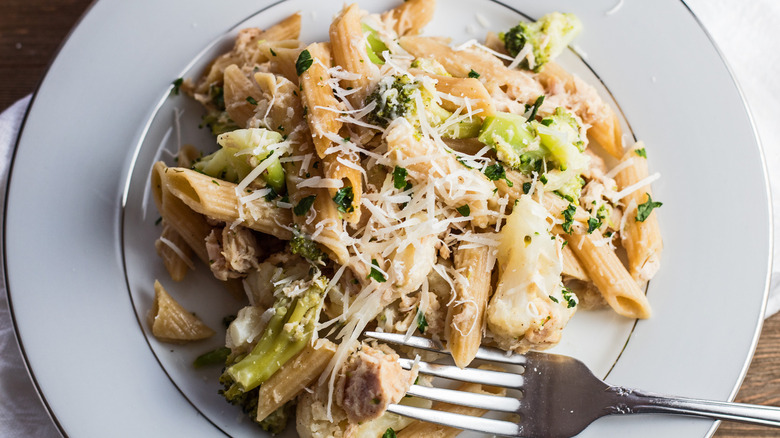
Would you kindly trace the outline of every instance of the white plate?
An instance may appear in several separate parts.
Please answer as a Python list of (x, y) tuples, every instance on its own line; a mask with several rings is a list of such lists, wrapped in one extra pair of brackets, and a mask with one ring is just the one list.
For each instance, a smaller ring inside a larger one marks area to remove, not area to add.
[[(173, 348), (147, 337), (145, 321), (153, 278), (166, 278), (152, 247), (157, 214), (148, 202), (147, 176), (150, 163), (178, 143), (173, 127), (173, 107), (182, 109), (182, 140), (206, 147), (214, 141), (195, 128), (201, 110), (183, 98), (165, 98), (172, 79), (196, 74), (213, 54), (227, 46), (239, 22), (265, 27), (297, 9), (304, 9), (304, 40), (323, 39), (327, 23), (340, 4), (297, 0), (279, 3), (232, 1), (219, 3), (177, 0), (168, 2), (103, 0), (95, 4), (65, 44), (36, 95), (17, 148), (6, 201), (4, 244), (9, 298), (24, 353), (39, 390), (64, 434), (71, 436), (184, 436), (257, 435), (257, 429), (216, 394), (215, 371), (193, 371), (190, 366), (193, 356), (220, 342)], [(662, 269), (648, 290), (655, 317), (635, 325), (605, 312), (589, 315), (581, 311), (567, 330), (560, 351), (580, 357), (612, 383), (702, 398), (732, 399), (757, 340), (768, 283), (771, 233), (767, 183), (762, 158), (747, 111), (722, 59), (685, 5), (671, 0), (649, 3), (627, 2), (617, 13), (607, 15), (615, 1), (514, 1), (446, 2), (441, 0), (436, 17), (425, 33), (450, 35), (458, 42), (485, 34), (475, 10), (488, 20), (492, 30), (504, 29), (518, 21), (517, 10), (534, 18), (553, 10), (575, 12), (584, 22), (585, 30), (575, 43), (587, 66), (572, 51), (560, 60), (582, 75), (603, 81), (602, 93), (613, 95), (636, 137), (647, 142), (652, 168), (663, 176), (655, 185), (656, 197), (664, 203), (660, 218), (666, 246)], [(712, 432), (712, 421), (644, 416), (635, 418), (602, 418), (581, 436), (613, 436), (630, 429), (632, 436), (700, 437)], [(202, 270), (182, 284), (163, 281), (173, 294), (215, 328), (239, 303), (209, 299), (207, 273)], [(370, 6), (375, 12), (394, 3), (371, 1)]]

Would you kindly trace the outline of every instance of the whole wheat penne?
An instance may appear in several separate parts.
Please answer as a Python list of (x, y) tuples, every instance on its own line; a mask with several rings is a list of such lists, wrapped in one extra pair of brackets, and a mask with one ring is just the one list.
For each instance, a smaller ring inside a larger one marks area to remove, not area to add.
[(301, 27), (301, 12), (297, 12), (292, 14), (280, 22), (270, 27), (263, 32), (261, 36), (261, 40), (275, 41), (299, 39)]
[(285, 135), (293, 143), (308, 142), (308, 130), (299, 128), (304, 124), (300, 97), (297, 92), (298, 87), (294, 83), (283, 76), (275, 75), (271, 73), (257, 72), (254, 76), (254, 81), (263, 93), (263, 98), (258, 102), (254, 117), (249, 123), (267, 128)]
[(188, 264), (191, 264), (190, 258), (192, 253), (191, 249), (186, 242), (166, 221), (162, 221), (162, 230), (161, 237), (155, 243), (155, 247), (159, 256), (163, 261), (164, 265), (172, 280), (177, 281), (183, 280), (188, 269)]
[(154, 285), (155, 294), (153, 304), (148, 315), (147, 321), (153, 335), (162, 342), (175, 343), (183, 343), (205, 339), (214, 335), (214, 331), (193, 314), (184, 309), (164, 288), (156, 279)]
[(569, 246), (581, 262), (589, 276), (607, 302), (618, 314), (631, 318), (645, 319), (651, 317), (651, 309), (647, 298), (621, 262), (613, 250), (606, 244), (597, 244), (604, 241), (600, 232), (596, 230), (591, 234), (574, 232), (568, 235)]
[[(300, 227), (301, 231), (318, 243), (330, 258), (342, 264), (346, 263), (349, 257), (349, 253), (342, 238), (343, 231), (343, 222), (327, 188), (307, 186), (300, 186), (307, 176), (311, 178), (322, 177), (322, 162), (316, 158), (311, 142), (292, 144), (293, 155), (308, 156), (308, 158), (301, 161), (292, 161), (285, 164), (289, 200), (294, 206), (293, 222)], [(294, 211), (307, 199), (311, 199), (311, 207), (305, 211)]]
[(280, 75), (287, 79), (296, 85), (298, 84), (298, 77), (295, 64), (300, 53), (305, 47), (301, 41), (297, 40), (283, 40), (279, 41), (264, 41), (260, 43), (258, 48), (268, 59), (268, 72)]
[(241, 128), (246, 128), (249, 120), (254, 116), (258, 101), (263, 100), (263, 90), (253, 81), (246, 77), (239, 67), (234, 64), (225, 68), (223, 79), (224, 83), (224, 98), (226, 110), (231, 119)]
[(357, 157), (336, 152), (325, 156), (322, 161), (324, 166), (323, 171), (324, 177), (328, 179), (340, 180), (344, 183), (342, 189), (332, 188), (328, 188), (328, 192), (332, 200), (337, 197), (339, 191), (348, 187), (351, 188), (352, 198), (353, 199), (349, 206), (341, 211), (344, 219), (351, 223), (356, 223), (360, 220), (361, 212), (360, 206), (363, 188), (361, 168), (359, 163)]
[(168, 184), (168, 190), (193, 210), (204, 215), (229, 224), (241, 220), (246, 227), (285, 240), (291, 239), (292, 235), (288, 229), (292, 222), (290, 209), (279, 208), (261, 198), (242, 203), (236, 193), (236, 184), (216, 179), (189, 169), (179, 168), (167, 168), (166, 180)]
[(500, 59), (480, 48), (465, 48), (461, 50), (457, 50), (434, 38), (410, 36), (400, 38), (399, 43), (403, 48), (419, 58), (432, 58), (438, 61), (451, 74), (456, 77), (465, 78), (473, 71), (479, 74), (486, 87), (490, 93), (505, 93), (511, 97), (530, 104), (545, 91), (528, 73), (515, 69), (508, 69)]
[(581, 263), (568, 244), (562, 247), (561, 251), (563, 271), (562, 270), (562, 275), (583, 281), (590, 281), (590, 278)]
[[(621, 242), (627, 253), (628, 259), (628, 270), (632, 277), (641, 284), (651, 279), (659, 269), (663, 244), (656, 212), (651, 212), (644, 221), (637, 221), (638, 212), (636, 207), (647, 202), (652, 198), (652, 192), (649, 184), (641, 187), (624, 197), (622, 201), (626, 206), (633, 206), (632, 210), (624, 212), (627, 216), (624, 227), (621, 231)], [(637, 142), (626, 154), (620, 163), (629, 164), (614, 176), (619, 190), (625, 189), (639, 183), (649, 175), (646, 154), (642, 156), (638, 151), (644, 152), (645, 148), (643, 142)]]
[(164, 222), (177, 232), (200, 260), (207, 264), (209, 259), (205, 246), (205, 239), (212, 227), (207, 223), (204, 216), (194, 211), (178, 198), (171, 194), (166, 180), (166, 167), (163, 162), (158, 162), (154, 165), (151, 177), (153, 197)]
[(442, 102), (442, 106), (449, 111), (455, 111), (462, 106), (461, 99), (468, 99), (469, 106), (476, 110), (482, 110), (476, 115), (482, 118), (495, 114), (496, 110), (491, 97), (488, 91), (482, 82), (475, 78), (462, 78), (431, 74), (425, 74), (437, 81), (435, 87), (437, 91), (447, 95), (440, 95)]
[(371, 83), (371, 78), (378, 75), (378, 69), (368, 56), (366, 42), (360, 20), (360, 10), (357, 4), (353, 3), (342, 10), (331, 23), (329, 31), (332, 56), (335, 64), (342, 67), (346, 71), (360, 76), (354, 79), (341, 79), (342, 88), (360, 90), (346, 97), (354, 108), (363, 107), (363, 100), (367, 94), (367, 86)]
[(410, 35), (417, 35), (421, 33), (423, 28), (432, 20), (436, 5), (436, 0), (407, 0), (401, 5), (382, 14), (381, 18), (387, 26), (393, 28), (399, 36)]
[(475, 357), (482, 340), (482, 331), (487, 303), (491, 292), (491, 274), (496, 257), (491, 256), (491, 249), (485, 245), (473, 248), (459, 248), (455, 251), (454, 260), (455, 268), (463, 275), (462, 279), (456, 278), (455, 289), (455, 303), (448, 308), (447, 320), (449, 328), (447, 345), (456, 365), (463, 368), (469, 365)]
[(338, 118), (339, 114), (336, 110), (341, 111), (345, 109), (343, 104), (336, 99), (328, 82), (330, 78), (328, 71), (331, 65), (331, 53), (329, 45), (325, 43), (315, 43), (310, 45), (305, 49), (310, 54), (312, 62), (309, 68), (301, 74), (299, 79), (302, 92), (302, 102), (308, 126), (311, 133), (317, 154), (321, 158), (326, 155), (326, 151), (332, 144), (332, 136), (337, 136), (343, 124)]
[(256, 417), (259, 422), (292, 399), (319, 377), (334, 354), (337, 346), (326, 339), (322, 338), (307, 346), (262, 384), (259, 389), (258, 400), (258, 406)]

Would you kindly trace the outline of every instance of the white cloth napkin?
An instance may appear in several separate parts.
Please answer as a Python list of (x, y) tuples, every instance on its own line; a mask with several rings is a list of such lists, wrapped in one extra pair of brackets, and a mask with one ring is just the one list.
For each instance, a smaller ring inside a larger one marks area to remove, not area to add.
[[(776, 50), (780, 37), (780, 3), (775, 0), (686, 0), (688, 4), (713, 37), (737, 79), (751, 110), (764, 150), (769, 170), (773, 204), (780, 209), (780, 122), (780, 81), (775, 79), (780, 67), (780, 50)], [(13, 331), (4, 285), (0, 283), (0, 395), (0, 434), (4, 437), (56, 437), (60, 435), (48, 416), (33, 387), (22, 360)], [(30, 101), (29, 95), (15, 104), (0, 115), (0, 181), (4, 181), (9, 161), (23, 115)], [(780, 310), (780, 247), (780, 232), (775, 233), (773, 276), (766, 316), (770, 316)], [(773, 217), (775, 230), (780, 230), (780, 213)]]

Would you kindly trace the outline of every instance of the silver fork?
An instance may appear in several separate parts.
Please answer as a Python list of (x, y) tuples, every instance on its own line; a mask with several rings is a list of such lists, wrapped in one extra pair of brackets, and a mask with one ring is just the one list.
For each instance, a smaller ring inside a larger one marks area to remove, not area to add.
[[(728, 420), (780, 427), (780, 408), (754, 405), (665, 396), (608, 384), (595, 377), (583, 363), (573, 358), (554, 354), (531, 352), (524, 355), (515, 354), (509, 355), (498, 349), (480, 348), (476, 358), (492, 362), (519, 365), (525, 370), (521, 373), (503, 372), (418, 362), (419, 372), (443, 378), (521, 390), (522, 398), (478, 394), (448, 389), (413, 385), (406, 394), (437, 401), (495, 411), (521, 415), (520, 423), (450, 413), (396, 404), (390, 405), (388, 411), (412, 418), (462, 429), (503, 436), (534, 438), (569, 438), (581, 432), (591, 423), (602, 416), (620, 414), (658, 413), (697, 416), (721, 420)], [(441, 344), (426, 338), (416, 337), (407, 338), (401, 334), (366, 332), (367, 336), (378, 340), (446, 354)], [(401, 366), (409, 370), (416, 361), (401, 359)]]

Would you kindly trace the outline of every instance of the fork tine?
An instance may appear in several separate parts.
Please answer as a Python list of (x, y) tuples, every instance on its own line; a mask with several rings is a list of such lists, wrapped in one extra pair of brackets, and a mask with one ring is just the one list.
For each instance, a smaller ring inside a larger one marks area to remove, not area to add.
[(417, 385), (412, 385), (406, 394), (427, 399), (493, 411), (516, 413), (520, 412), (521, 403), (517, 398), (494, 395), (474, 393), (470, 392)]
[[(522, 389), (524, 380), (522, 375), (514, 373), (509, 373), (497, 371), (472, 368), (461, 369), (456, 366), (434, 364), (423, 362), (417, 362), (419, 367), (418, 370), (421, 373), (449, 379), (483, 384), (485, 385), (510, 388), (515, 389)], [(403, 369), (410, 369), (414, 366), (415, 361), (408, 359), (402, 358), (398, 360)]]
[(518, 437), (522, 435), (522, 426), (508, 421), (490, 419), (435, 410), (395, 404), (388, 405), (387, 411), (400, 415), (420, 420), (452, 427), (459, 429), (470, 430), (495, 435)]
[[(426, 338), (413, 336), (407, 339), (405, 335), (401, 334), (369, 331), (364, 334), (372, 338), (390, 343), (403, 345), (440, 353), (446, 353), (441, 343)], [(475, 358), (501, 363), (521, 365), (527, 364), (525, 356), (518, 354), (508, 354), (504, 351), (492, 348), (480, 347)]]

